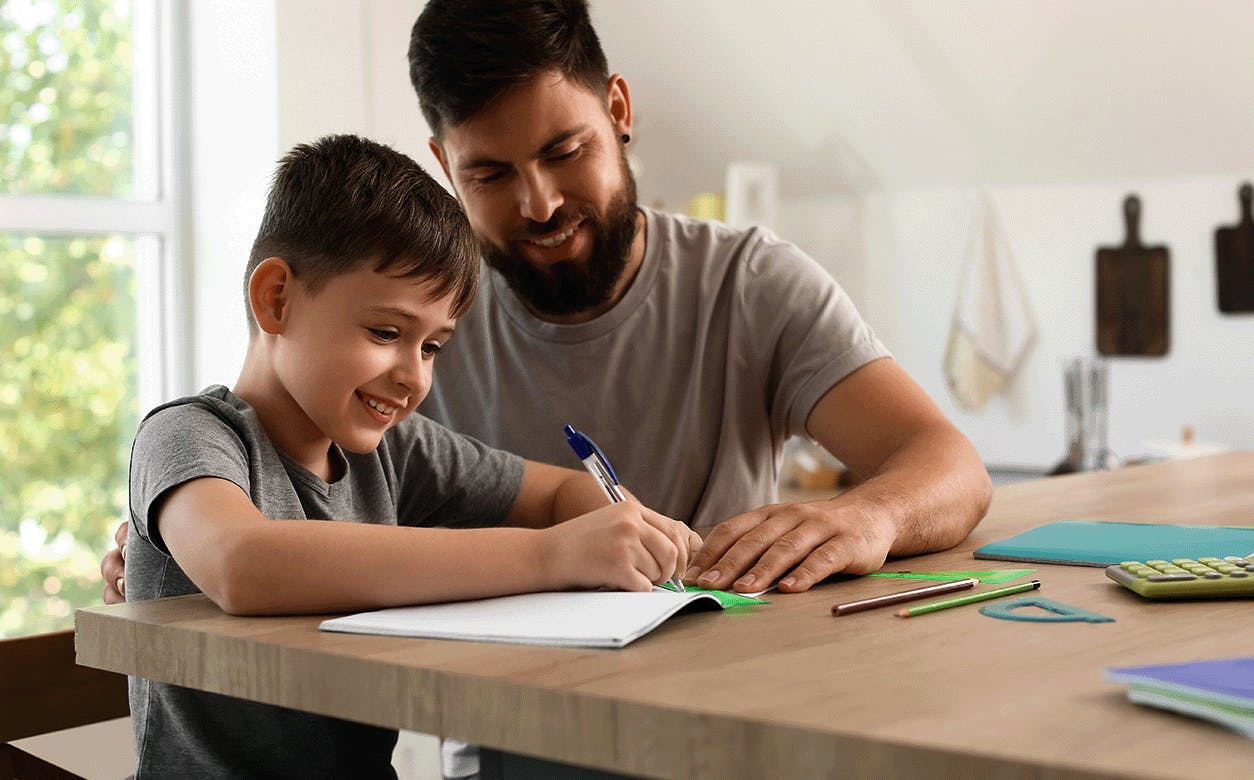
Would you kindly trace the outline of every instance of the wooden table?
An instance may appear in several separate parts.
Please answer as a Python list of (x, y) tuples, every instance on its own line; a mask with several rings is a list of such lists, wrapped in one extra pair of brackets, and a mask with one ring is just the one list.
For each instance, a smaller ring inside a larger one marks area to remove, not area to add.
[[(901, 589), (900, 580), (869, 578), (822, 585), (805, 594), (773, 595), (773, 604), (737, 613), (696, 613), (677, 617), (623, 650), (582, 650), (321, 633), (318, 617), (230, 618), (201, 596), (79, 610), (76, 618), (79, 664), (370, 723), (450, 736), (509, 751), (649, 777), (1109, 777), (1248, 776), (1254, 757), (1254, 742), (1213, 725), (1128, 703), (1123, 687), (1103, 682), (1107, 666), (1174, 662), (1254, 654), (1254, 600), (1153, 604), (1107, 581), (1100, 568), (1037, 565), (1043, 596), (1115, 618), (1115, 623), (1031, 623), (994, 620), (967, 606), (903, 621), (884, 608), (833, 619), (831, 604)], [(1254, 453), (1237, 453), (999, 487), (989, 515), (967, 541), (953, 550), (888, 564), (887, 570), (1023, 568), (1027, 565), (972, 559), (972, 549), (1046, 522), (1066, 518), (1254, 525)]]

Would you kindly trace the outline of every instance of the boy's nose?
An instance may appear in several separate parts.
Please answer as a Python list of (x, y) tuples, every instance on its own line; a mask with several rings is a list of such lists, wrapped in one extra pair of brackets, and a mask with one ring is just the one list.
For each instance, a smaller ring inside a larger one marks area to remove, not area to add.
[(556, 184), (551, 177), (538, 171), (520, 177), (519, 205), (521, 216), (537, 223), (546, 223), (563, 203), (563, 198)]
[(403, 388), (406, 393), (419, 402), (425, 398), (431, 383), (431, 376), (428, 362), (422, 360), (421, 348), (411, 359), (398, 361), (391, 373), (391, 379), (397, 385)]

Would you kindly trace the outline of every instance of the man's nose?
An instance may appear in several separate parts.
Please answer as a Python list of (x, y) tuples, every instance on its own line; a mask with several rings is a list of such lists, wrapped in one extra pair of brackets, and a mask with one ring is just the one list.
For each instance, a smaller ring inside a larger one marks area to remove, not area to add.
[(546, 223), (554, 214), (564, 201), (559, 188), (553, 177), (542, 171), (532, 170), (519, 177), (520, 185), (519, 202), (521, 216), (536, 223)]

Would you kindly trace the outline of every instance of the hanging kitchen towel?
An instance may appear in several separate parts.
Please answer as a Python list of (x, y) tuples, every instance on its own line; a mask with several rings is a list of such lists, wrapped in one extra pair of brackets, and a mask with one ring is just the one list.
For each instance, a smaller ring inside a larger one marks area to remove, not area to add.
[(961, 406), (976, 412), (1012, 378), (1035, 339), (1036, 331), (1025, 291), (1015, 267), (1008, 242), (993, 205), (987, 194), (982, 194), (977, 203), (969, 252), (963, 273), (944, 360), (944, 373), (950, 390)]

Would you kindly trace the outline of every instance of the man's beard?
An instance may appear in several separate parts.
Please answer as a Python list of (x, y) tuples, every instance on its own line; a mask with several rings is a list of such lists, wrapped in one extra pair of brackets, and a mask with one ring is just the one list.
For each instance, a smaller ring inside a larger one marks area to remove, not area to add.
[(544, 315), (567, 315), (596, 308), (610, 300), (626, 266), (636, 232), (637, 203), (635, 181), (623, 160), (624, 186), (610, 203), (604, 218), (598, 218), (590, 207), (580, 208), (575, 219), (561, 210), (545, 223), (532, 223), (529, 233), (539, 236), (559, 230), (581, 219), (587, 219), (594, 231), (592, 250), (587, 261), (569, 260), (558, 262), (541, 271), (514, 253), (500, 249), (485, 240), (480, 242), (482, 254), (489, 266), (499, 272), (516, 295), (534, 312)]

